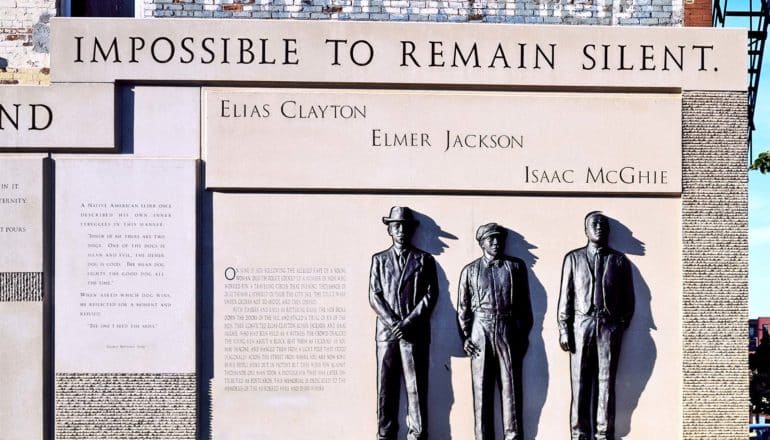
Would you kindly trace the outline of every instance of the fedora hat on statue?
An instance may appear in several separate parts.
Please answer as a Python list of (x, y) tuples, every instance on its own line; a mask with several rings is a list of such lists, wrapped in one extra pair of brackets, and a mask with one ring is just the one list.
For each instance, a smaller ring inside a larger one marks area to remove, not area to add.
[(387, 224), (393, 222), (401, 222), (413, 224), (418, 224), (419, 222), (415, 219), (413, 214), (410, 208), (406, 207), (401, 207), (395, 206), (391, 208), (389, 216), (382, 218), (383, 223)]

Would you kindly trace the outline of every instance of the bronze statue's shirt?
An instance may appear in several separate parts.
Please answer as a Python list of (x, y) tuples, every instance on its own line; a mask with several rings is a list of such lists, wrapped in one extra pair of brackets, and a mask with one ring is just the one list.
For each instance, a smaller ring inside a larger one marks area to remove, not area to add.
[[(599, 305), (609, 320), (626, 326), (630, 322), (634, 309), (634, 299), (633, 280), (630, 263), (625, 255), (608, 247), (602, 248), (597, 259), (595, 250), (589, 250), (590, 246), (573, 250), (565, 255), (562, 271), (561, 288), (557, 309), (559, 331), (562, 335), (570, 333), (576, 317), (592, 316)], [(596, 298), (597, 293), (602, 298)]]
[(482, 257), (468, 264), (462, 271), (459, 284), (458, 319), (464, 337), (470, 337), (474, 314), (481, 314), (505, 316), (517, 321), (517, 327), (524, 328), (531, 326), (531, 307), (529, 303), (529, 289), (526, 268), (523, 261), (517, 258), (505, 256), (500, 259), (489, 261)]
[(494, 314), (510, 314), (513, 312), (512, 305), (511, 275), (509, 270), (503, 266), (503, 260), (487, 260), (483, 257), (480, 267), (480, 272), (478, 282), (477, 302), (475, 306), (475, 312)]

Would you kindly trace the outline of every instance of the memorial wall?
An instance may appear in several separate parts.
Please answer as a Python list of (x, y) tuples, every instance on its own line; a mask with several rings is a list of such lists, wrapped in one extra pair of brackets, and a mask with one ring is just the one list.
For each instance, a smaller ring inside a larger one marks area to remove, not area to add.
[[(680, 210), (677, 199), (616, 199), (555, 197), (320, 195), (310, 199), (297, 195), (256, 197), (242, 194), (214, 194), (214, 275), (215, 317), (214, 438), (247, 438), (251, 436), (305, 439), (336, 434), (349, 439), (375, 431), (377, 398), (374, 313), (368, 299), (372, 255), (391, 246), (390, 239), (381, 220), (395, 204), (413, 207), (419, 222), (414, 241), (415, 246), (435, 256), (438, 279), (436, 305), (432, 312), (427, 416), (430, 435), (439, 438), (473, 438), (473, 402), (470, 359), (463, 351), (457, 320), (458, 282), (464, 266), (482, 255), (475, 238), (476, 227), (494, 221), (510, 230), (505, 243), (509, 254), (522, 259), (527, 267), (533, 322), (523, 366), (523, 421), (526, 438), (564, 438), (568, 436), (570, 392), (569, 357), (558, 345), (557, 306), (564, 253), (586, 244), (582, 219), (589, 210), (600, 209), (612, 217), (610, 246), (627, 254), (632, 263), (636, 304), (633, 320), (624, 337), (617, 380), (618, 436), (624, 438), (677, 437), (681, 429), (681, 402), (664, 397), (681, 393), (681, 327)], [(238, 423), (251, 413), (262, 414), (274, 423), (263, 425)], [(659, 216), (667, 222), (650, 221)], [(643, 214), (656, 212), (652, 219)]]
[[(188, 438), (294, 440), (317, 438), (379, 439), (740, 438), (744, 435), (748, 393), (743, 334), (746, 308), (746, 121), (745, 31), (705, 29), (641, 29), (389, 23), (253, 22), (53, 19), (52, 87), (0, 89), (0, 250), (3, 324), (13, 336), (0, 345), (0, 378), (10, 379), (21, 404), (0, 412), (0, 426), (15, 438)], [(719, 324), (721, 334), (698, 331)]]
[[(56, 438), (77, 438), (111, 436), (134, 431), (137, 423), (147, 420), (169, 432), (191, 436), (195, 434), (195, 289), (196, 275), (195, 204), (196, 169), (194, 160), (155, 159), (157, 160), (56, 157), (55, 226), (55, 348), (54, 365), (55, 375)], [(121, 423), (101, 421), (116, 418)]]

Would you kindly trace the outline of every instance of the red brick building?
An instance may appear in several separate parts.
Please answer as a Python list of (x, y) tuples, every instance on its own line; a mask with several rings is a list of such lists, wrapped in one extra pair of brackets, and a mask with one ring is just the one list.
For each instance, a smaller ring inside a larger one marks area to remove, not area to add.
[(759, 317), (754, 319), (749, 319), (748, 327), (749, 345), (749, 352), (753, 354), (760, 343), (763, 337), (770, 337), (770, 317)]

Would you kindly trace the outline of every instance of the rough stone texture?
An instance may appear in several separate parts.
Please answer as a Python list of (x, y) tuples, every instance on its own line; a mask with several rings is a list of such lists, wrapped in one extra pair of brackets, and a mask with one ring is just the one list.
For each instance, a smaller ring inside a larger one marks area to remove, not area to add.
[(55, 427), (57, 439), (194, 439), (196, 435), (196, 377), (194, 373), (184, 374), (112, 374), (56, 373), (56, 414)]
[(56, 0), (0, 0), (0, 84), (12, 84), (16, 83), (31, 84), (39, 84), (48, 82), (47, 70), (49, 63), (48, 43), (49, 39), (49, 19), (56, 14)]
[(0, 275), (0, 302), (17, 301), (41, 301), (43, 289), (43, 272), (2, 272)]
[(683, 192), (682, 196), (683, 286), (683, 438), (687, 440), (745, 439), (749, 397), (745, 322), (748, 315), (748, 282), (747, 123), (747, 98), (744, 92), (692, 92), (683, 93)]
[(467, 22), (607, 25), (680, 26), (683, 19), (683, 0), (503, 0), (499, 1), (481, 0), (321, 0), (144, 0), (143, 17), (192, 17), (281, 19), (403, 21)]
[(47, 67), (42, 69), (32, 68), (8, 68), (4, 69), (0, 68), (0, 86), (5, 85), (47, 85), (50, 83), (49, 70)]

